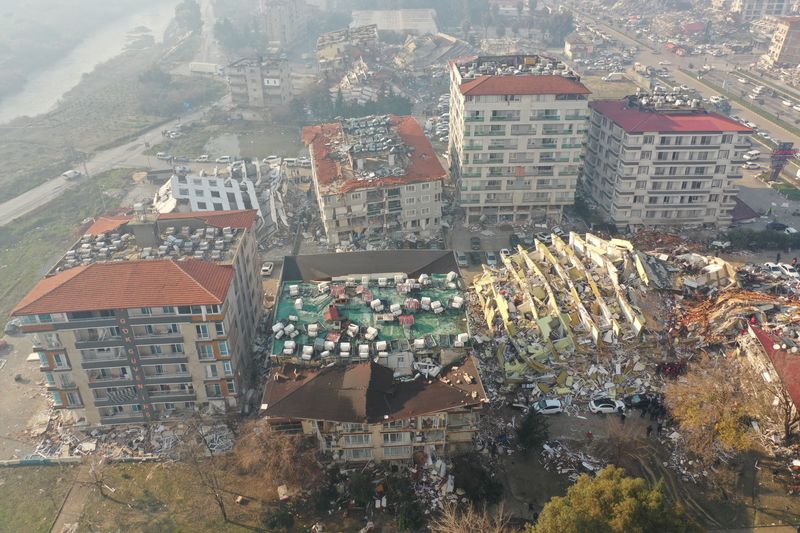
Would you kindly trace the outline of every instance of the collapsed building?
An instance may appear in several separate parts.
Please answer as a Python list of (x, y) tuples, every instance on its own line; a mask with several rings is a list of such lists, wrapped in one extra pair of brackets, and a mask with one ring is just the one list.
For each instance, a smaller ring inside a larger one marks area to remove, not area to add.
[[(615, 397), (660, 388), (659, 366), (676, 360), (678, 356), (669, 343), (659, 342), (669, 331), (672, 320), (673, 299), (686, 291), (717, 290), (737, 284), (734, 269), (721, 259), (686, 256), (681, 259), (664, 255), (655, 256), (636, 250), (630, 242), (619, 239), (604, 240), (592, 234), (580, 235), (571, 233), (567, 242), (552, 234), (550, 247), (537, 240), (532, 251), (519, 247), (513, 255), (503, 255), (501, 268), (486, 268), (473, 282), (475, 292), (470, 301), (471, 323), (485, 361), (499, 370), (493, 381), (507, 391), (522, 384), (523, 396), (556, 395), (571, 400), (601, 395)], [(701, 262), (688, 270), (681, 268), (682, 261)]]

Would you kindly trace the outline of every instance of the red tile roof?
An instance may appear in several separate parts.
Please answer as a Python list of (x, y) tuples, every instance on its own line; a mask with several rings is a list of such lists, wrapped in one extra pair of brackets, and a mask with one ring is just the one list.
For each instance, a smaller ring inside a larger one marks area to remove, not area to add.
[(790, 354), (787, 350), (779, 349), (775, 349), (774, 345), (781, 345), (783, 342), (779, 337), (754, 326), (749, 327), (762, 346), (793, 402), (798, 409), (800, 409), (800, 355)]
[(75, 267), (43, 279), (20, 301), (12, 312), (14, 316), (34, 314), (146, 307), (223, 304), (233, 276), (233, 268), (229, 265), (221, 265), (210, 262), (190, 259), (181, 261), (170, 260), (132, 261), (97, 263)]
[(713, 112), (701, 113), (667, 113), (649, 112), (627, 107), (623, 101), (614, 100), (612, 101), (594, 101), (589, 103), (589, 107), (607, 117), (629, 133), (651, 133), (689, 132), (704, 133), (734, 132), (751, 133), (751, 129), (731, 119)]
[[(180, 212), (159, 214), (157, 220), (161, 221), (168, 220), (186, 220), (190, 219), (201, 220), (207, 225), (220, 228), (227, 227), (249, 229), (255, 223), (257, 216), (257, 210), (233, 210), (227, 211)], [(118, 229), (133, 219), (134, 215), (102, 215), (84, 232), (88, 234), (93, 235), (114, 231)]]
[(387, 187), (405, 184), (443, 179), (446, 173), (418, 122), (411, 116), (392, 116), (390, 118), (392, 125), (406, 145), (413, 147), (413, 151), (409, 154), (411, 160), (404, 176), (390, 177), (359, 181), (352, 176), (349, 162), (340, 162), (330, 156), (334, 150), (346, 140), (341, 123), (333, 123), (304, 127), (302, 134), (302, 139), (312, 153), (317, 180), (322, 187), (335, 185), (337, 194), (363, 188)]
[(589, 89), (579, 82), (560, 75), (522, 75), (520, 76), (482, 76), (461, 84), (460, 89), (462, 94), (472, 96), (495, 95), (527, 95), (550, 94), (590, 94)]

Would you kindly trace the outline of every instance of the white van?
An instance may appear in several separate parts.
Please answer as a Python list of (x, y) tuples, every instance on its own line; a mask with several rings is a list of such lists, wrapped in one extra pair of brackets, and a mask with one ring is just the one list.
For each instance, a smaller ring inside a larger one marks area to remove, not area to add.
[(297, 166), (297, 159), (295, 158), (284, 158), (283, 161), (286, 165), (288, 167), (293, 167)]
[(753, 150), (746, 152), (743, 158), (746, 161), (753, 161), (758, 160), (761, 154), (759, 150)]

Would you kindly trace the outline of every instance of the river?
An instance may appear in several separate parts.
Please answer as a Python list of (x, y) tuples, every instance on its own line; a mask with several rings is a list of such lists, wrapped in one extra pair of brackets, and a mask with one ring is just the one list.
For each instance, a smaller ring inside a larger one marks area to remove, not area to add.
[(156, 42), (161, 42), (165, 31), (173, 17), (178, 0), (164, 0), (152, 5), (145, 6), (138, 12), (119, 19), (90, 34), (64, 57), (32, 76), (19, 92), (0, 101), (0, 124), (6, 123), (16, 118), (24, 116), (35, 116), (52, 110), (64, 94), (79, 84), (83, 75), (92, 71), (97, 65), (109, 60), (123, 52), (130, 39), (132, 30), (141, 27), (147, 27)]

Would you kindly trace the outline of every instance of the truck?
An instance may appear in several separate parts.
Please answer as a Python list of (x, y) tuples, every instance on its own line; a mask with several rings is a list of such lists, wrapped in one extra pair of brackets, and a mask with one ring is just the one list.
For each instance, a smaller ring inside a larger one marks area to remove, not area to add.
[(206, 76), (211, 77), (224, 75), (223, 67), (215, 63), (191, 62), (189, 65), (189, 70), (191, 75)]
[(603, 82), (604, 81), (609, 82), (622, 81), (626, 79), (624, 74), (621, 72), (613, 72), (601, 78)]

